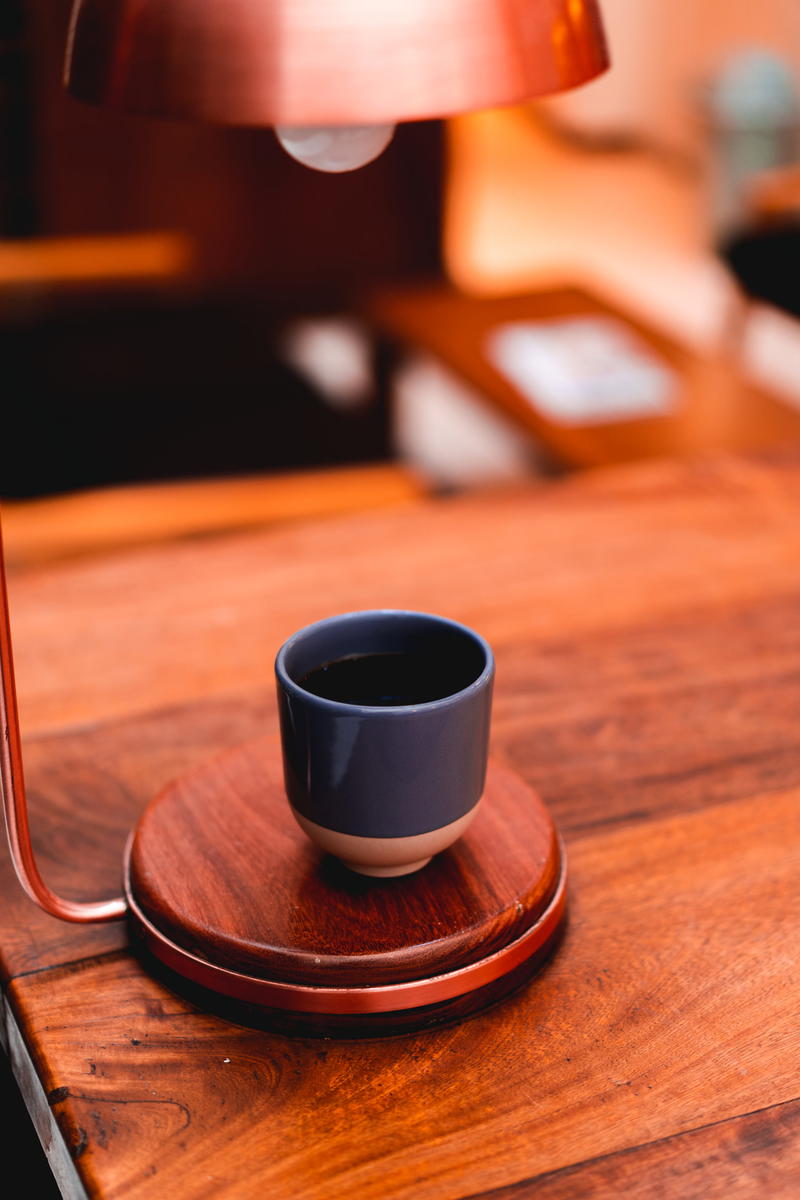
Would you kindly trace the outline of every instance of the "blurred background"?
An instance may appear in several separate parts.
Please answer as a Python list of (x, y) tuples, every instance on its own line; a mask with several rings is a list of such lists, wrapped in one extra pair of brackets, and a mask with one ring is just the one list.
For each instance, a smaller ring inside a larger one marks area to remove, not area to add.
[[(573, 93), (522, 107), (403, 126), (384, 155), (361, 171), (332, 177), (307, 170), (284, 155), (270, 130), (223, 129), (94, 110), (70, 98), (60, 85), (69, 0), (5, 0), (0, 11), (0, 352), (4, 450), (0, 478), (12, 562), (73, 551), (82, 519), (97, 539), (150, 537), (159, 521), (190, 532), (193, 523), (231, 526), (406, 499), (414, 494), (532, 479), (649, 456), (770, 447), (800, 438), (800, 76), (800, 7), (795, 0), (635, 0), (603, 0), (614, 67), (604, 78)], [(140, 496), (139, 517), (124, 531), (114, 497)], [(198, 479), (219, 485), (205, 509), (191, 486)]]

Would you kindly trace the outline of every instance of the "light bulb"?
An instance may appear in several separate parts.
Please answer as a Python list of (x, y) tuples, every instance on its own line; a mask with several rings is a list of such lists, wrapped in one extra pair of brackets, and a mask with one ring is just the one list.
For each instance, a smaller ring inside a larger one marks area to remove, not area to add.
[(365, 125), (361, 126), (295, 126), (275, 127), (276, 137), (283, 148), (291, 157), (304, 165), (324, 172), (339, 173), (357, 169), (372, 161), (380, 155), (389, 143), (394, 133), (395, 125)]

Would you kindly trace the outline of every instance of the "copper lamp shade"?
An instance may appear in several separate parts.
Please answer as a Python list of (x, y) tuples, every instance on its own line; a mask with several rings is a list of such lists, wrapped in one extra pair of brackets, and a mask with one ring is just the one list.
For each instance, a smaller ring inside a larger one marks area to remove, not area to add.
[(597, 0), (75, 0), (67, 55), (66, 82), (73, 95), (90, 102), (143, 113), (235, 125), (367, 125), (437, 117), (513, 103), (578, 86), (605, 70), (608, 60)]

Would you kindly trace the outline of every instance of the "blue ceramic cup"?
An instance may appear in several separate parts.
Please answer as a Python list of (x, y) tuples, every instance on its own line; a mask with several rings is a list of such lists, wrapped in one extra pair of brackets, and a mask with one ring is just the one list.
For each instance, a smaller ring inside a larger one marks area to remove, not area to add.
[(485, 783), (494, 665), (490, 645), (470, 628), (442, 617), (410, 611), (378, 610), (338, 615), (302, 629), (285, 643), (276, 657), (276, 671), (286, 790), (294, 816), (313, 842), (365, 875), (402, 875), (418, 869), (463, 833), (476, 811)]

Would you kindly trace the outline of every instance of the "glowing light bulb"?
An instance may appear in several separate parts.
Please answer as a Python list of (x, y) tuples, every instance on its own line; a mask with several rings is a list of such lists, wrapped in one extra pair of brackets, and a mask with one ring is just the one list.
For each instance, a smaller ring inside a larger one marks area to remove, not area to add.
[(365, 125), (361, 126), (315, 127), (276, 127), (275, 134), (283, 149), (293, 158), (304, 165), (323, 172), (339, 173), (357, 169), (372, 161), (380, 155), (389, 143), (394, 133), (395, 125)]

